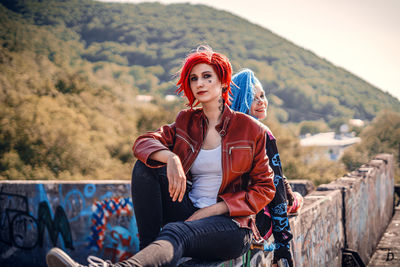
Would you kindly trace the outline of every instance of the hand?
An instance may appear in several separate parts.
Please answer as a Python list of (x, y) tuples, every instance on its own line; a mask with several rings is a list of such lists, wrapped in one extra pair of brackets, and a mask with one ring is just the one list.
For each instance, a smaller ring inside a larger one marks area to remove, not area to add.
[(294, 201), (294, 196), (292, 191), (288, 192), (290, 191), (286, 191), (286, 195), (288, 202), (288, 206), (292, 206)]
[(286, 193), (286, 196), (288, 201), (288, 205), (291, 206), (292, 206), (294, 201), (294, 197), (293, 192), (289, 183), (286, 178), (285, 176), (283, 180), (284, 184)]
[(167, 162), (167, 176), (169, 185), (169, 189), (170, 197), (172, 198), (172, 202), (177, 200), (181, 202), (183, 198), (186, 191), (186, 176), (181, 162), (179, 158), (176, 154), (172, 154), (168, 157)]
[(225, 202), (222, 201), (215, 204), (198, 210), (189, 217), (186, 221), (192, 221), (197, 220), (208, 217), (218, 215), (224, 214), (229, 212), (229, 210)]

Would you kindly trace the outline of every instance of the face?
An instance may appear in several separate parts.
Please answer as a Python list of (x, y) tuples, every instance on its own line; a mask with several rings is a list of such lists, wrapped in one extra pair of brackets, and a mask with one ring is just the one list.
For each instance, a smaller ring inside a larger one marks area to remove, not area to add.
[(267, 115), (267, 110), (268, 102), (264, 91), (259, 85), (255, 85), (254, 88), (254, 98), (252, 104), (250, 108), (250, 114), (258, 119), (264, 119)]
[(190, 73), (189, 79), (190, 83), (190, 87), (192, 91), (195, 98), (202, 104), (204, 104), (219, 100), (221, 96), (222, 90), (222, 86), (220, 81), (216, 73), (211, 65), (206, 64), (202, 63), (203, 64), (198, 64), (193, 67)]

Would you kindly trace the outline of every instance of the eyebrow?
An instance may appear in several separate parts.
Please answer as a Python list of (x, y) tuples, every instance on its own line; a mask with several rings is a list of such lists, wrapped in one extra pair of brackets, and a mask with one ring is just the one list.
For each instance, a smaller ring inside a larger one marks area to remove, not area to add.
[[(213, 73), (211, 71), (205, 71), (200, 74)], [(191, 74), (188, 76), (193, 76), (197, 74)]]

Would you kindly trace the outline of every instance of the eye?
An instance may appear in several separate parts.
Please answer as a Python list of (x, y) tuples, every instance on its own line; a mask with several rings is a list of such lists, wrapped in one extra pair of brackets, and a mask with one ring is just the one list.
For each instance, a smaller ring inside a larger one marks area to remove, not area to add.
[(202, 77), (206, 78), (206, 79), (211, 77), (211, 74), (204, 74), (204, 76)]
[(260, 96), (261, 99), (264, 99), (265, 97), (264, 93), (263, 95), (262, 93)]
[(192, 76), (191, 78), (190, 76), (190, 81), (196, 81), (197, 79), (197, 77), (196, 76)]

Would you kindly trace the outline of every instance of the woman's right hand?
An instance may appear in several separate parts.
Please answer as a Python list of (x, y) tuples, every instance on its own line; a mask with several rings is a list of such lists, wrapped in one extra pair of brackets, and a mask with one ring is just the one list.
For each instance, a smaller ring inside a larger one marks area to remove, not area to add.
[(169, 186), (169, 190), (170, 196), (173, 201), (179, 200), (177, 201), (181, 202), (183, 198), (186, 191), (186, 176), (181, 162), (179, 157), (175, 154), (171, 153), (168, 157), (167, 164), (167, 174)]

